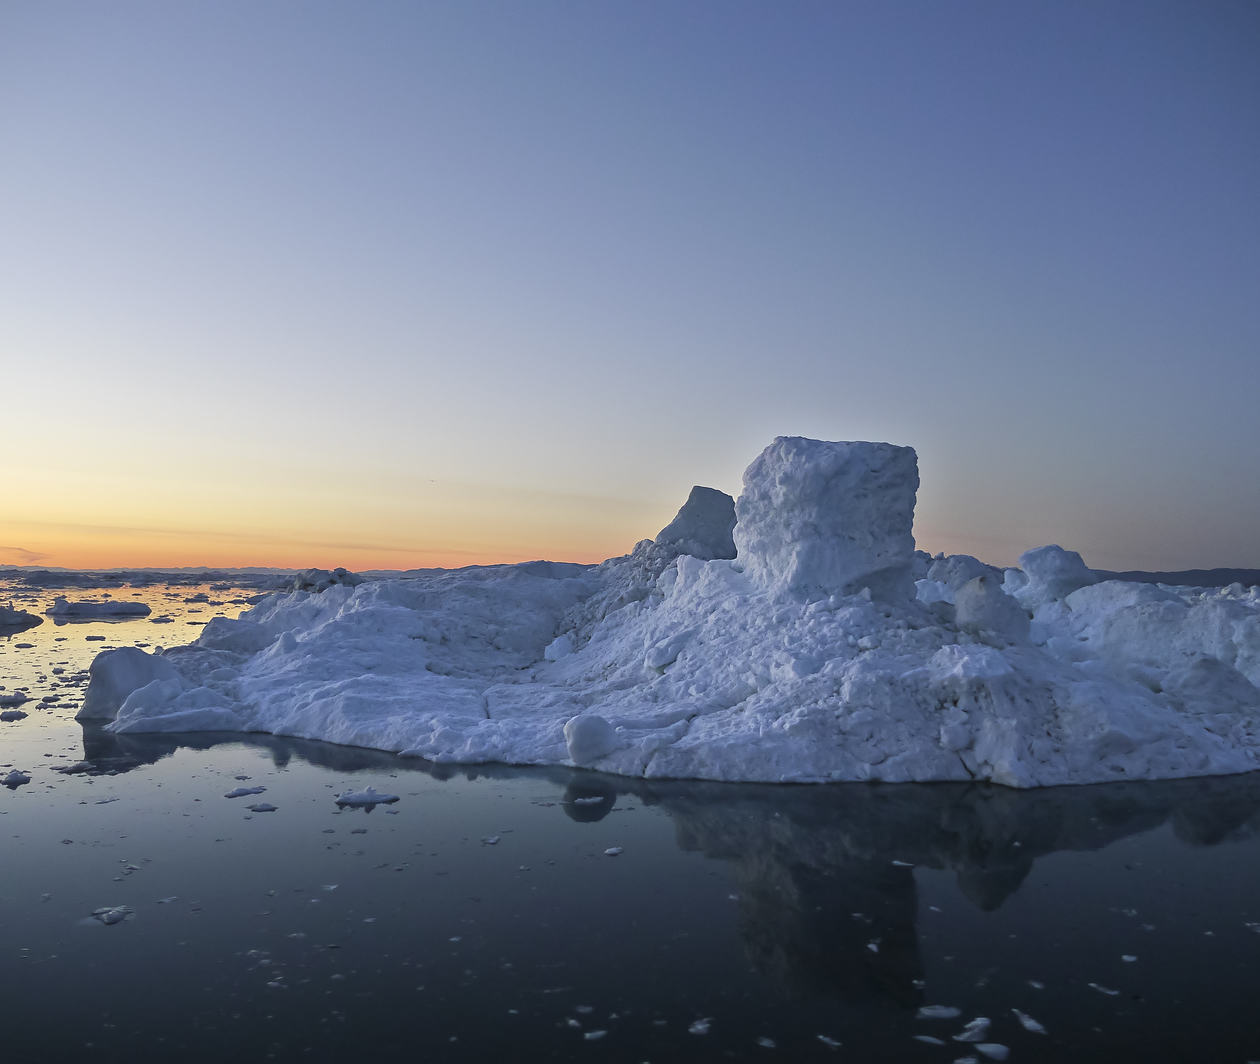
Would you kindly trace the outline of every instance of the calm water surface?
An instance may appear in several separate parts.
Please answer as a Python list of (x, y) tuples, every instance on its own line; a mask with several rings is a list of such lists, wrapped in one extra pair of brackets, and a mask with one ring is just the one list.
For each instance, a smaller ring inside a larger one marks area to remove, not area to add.
[[(1260, 778), (1247, 777), (1020, 792), (964, 785), (784, 787), (634, 781), (560, 769), (444, 768), (348, 748), (261, 736), (117, 737), (73, 722), (93, 655), (108, 646), (182, 644), (212, 615), (239, 613), (249, 589), (157, 586), (110, 590), (154, 605), (153, 619), (53, 624), (0, 636), (0, 694), (27, 689), (26, 719), (0, 724), (0, 777), (19, 767), (33, 782), (0, 793), (0, 944), (6, 1057), (88, 1061), (245, 1060), (827, 1060), (951, 1062), (1006, 1048), (1010, 1061), (1260, 1061)], [(401, 799), (369, 811), (337, 808), (335, 794), (370, 784)], [(55, 593), (0, 587), (0, 599), (43, 612)], [(979, 1049), (953, 1038), (979, 1016), (992, 1021)], [(94, 910), (125, 906), (131, 911), (112, 925), (92, 917)], [(919, 1018), (922, 1006), (955, 1007), (956, 1018)], [(257, 786), (266, 792), (229, 800), (228, 790)], [(1046, 1029), (1028, 1031), (1015, 1010)]]

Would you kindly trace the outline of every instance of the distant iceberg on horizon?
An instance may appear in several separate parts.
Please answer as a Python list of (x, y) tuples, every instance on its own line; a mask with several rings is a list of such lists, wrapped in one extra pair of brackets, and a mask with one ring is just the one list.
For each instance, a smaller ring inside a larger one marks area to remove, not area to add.
[(915, 549), (911, 528), (919, 474), (914, 450), (889, 444), (778, 437), (748, 466), (740, 499), (699, 487), (659, 536), (595, 567), (546, 562), (423, 572), (385, 579), (303, 579), (297, 589), (270, 594), (237, 620), (214, 619), (193, 644), (152, 655), (131, 648), (99, 654), (79, 719), (108, 720), (112, 732), (266, 731), (454, 763), (572, 764), (629, 776), (780, 782), (979, 780), (1020, 787), (1239, 773), (1260, 768), (1260, 588), (1189, 589), (1100, 579), (1076, 553), (1050, 545), (1023, 554), (1020, 569), (999, 570), (967, 555), (931, 557)]

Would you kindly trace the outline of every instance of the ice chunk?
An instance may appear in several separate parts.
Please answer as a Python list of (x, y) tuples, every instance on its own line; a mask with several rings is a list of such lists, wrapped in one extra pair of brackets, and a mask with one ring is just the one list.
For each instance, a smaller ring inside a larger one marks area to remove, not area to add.
[(734, 533), (738, 561), (753, 580), (767, 588), (787, 590), (810, 599), (858, 592), (864, 587), (890, 598), (910, 598), (913, 594), (913, 511), (918, 483), (917, 458), (913, 449), (885, 443), (831, 443), (794, 437), (778, 437), (748, 468), (745, 474), (743, 491), (736, 503), (737, 522)]
[(42, 623), (42, 618), (30, 613), (13, 607), (12, 600), (6, 605), (0, 605), (0, 629), (9, 628), (23, 629), (37, 626)]
[(363, 583), (364, 577), (339, 567), (331, 571), (317, 568), (307, 569), (296, 574), (286, 582), (289, 590), (312, 592), (321, 592), (335, 586), (344, 586), (353, 587)]
[(259, 794), (266, 792), (266, 786), (255, 786), (253, 787), (238, 787), (224, 794), (224, 797), (229, 799)]
[(579, 765), (586, 764), (612, 752), (619, 744), (616, 731), (606, 719), (596, 714), (585, 714), (569, 718), (564, 727), (564, 736), (570, 760)]
[(19, 786), (32, 782), (29, 774), (16, 769), (9, 772), (3, 779), (0, 779), (0, 784), (14, 791)]
[(688, 555), (703, 559), (730, 559), (736, 557), (736, 550), (732, 534), (736, 521), (735, 504), (731, 496), (716, 489), (694, 485), (688, 498), (673, 520), (655, 538), (655, 544), (669, 548), (675, 553)]
[(81, 618), (135, 616), (148, 616), (151, 612), (151, 608), (143, 602), (106, 600), (83, 600), (71, 601), (59, 596), (54, 599), (54, 605), (45, 611), (47, 615), (58, 617), (74, 617)]
[(370, 808), (378, 804), (391, 804), (399, 801), (398, 796), (378, 792), (370, 785), (359, 791), (348, 791), (337, 795), (335, 801), (339, 807), (346, 806)]
[(955, 1041), (964, 1042), (979, 1042), (987, 1036), (991, 1022), (989, 1018), (980, 1016), (967, 1023), (962, 1031), (953, 1037)]
[(89, 682), (82, 706), (76, 715), (76, 720), (113, 720), (128, 695), (156, 680), (179, 680), (179, 673), (169, 661), (133, 647), (125, 647), (100, 653), (92, 662), (89, 672)]
[(953, 1019), (958, 1017), (961, 1013), (960, 1009), (950, 1006), (931, 1005), (919, 1007), (916, 1014), (916, 1019)]
[(1020, 556), (1020, 566), (1027, 579), (1021, 587), (1014, 588), (1013, 592), (1024, 605), (1031, 608), (1047, 602), (1061, 600), (1074, 591), (1097, 582), (1099, 577), (1086, 566), (1080, 554), (1054, 544), (1027, 551)]
[(990, 575), (1001, 581), (1002, 573), (997, 568), (986, 564), (971, 555), (951, 555), (934, 559), (929, 566), (926, 573), (926, 579), (940, 583), (955, 591), (976, 577)]
[(133, 914), (133, 909), (125, 904), (120, 906), (102, 907), (95, 909), (91, 914), (93, 918), (108, 926), (123, 922)]
[(1024, 1029), (1034, 1033), (1047, 1034), (1046, 1028), (1040, 1023), (1029, 1015), (1016, 1008), (1012, 1008), (1012, 1012)]
[(977, 634), (990, 633), (1010, 642), (1023, 642), (1028, 639), (1030, 623), (1028, 614), (1016, 599), (1006, 593), (995, 575), (985, 573), (974, 578), (955, 590), (955, 622), (959, 629)]

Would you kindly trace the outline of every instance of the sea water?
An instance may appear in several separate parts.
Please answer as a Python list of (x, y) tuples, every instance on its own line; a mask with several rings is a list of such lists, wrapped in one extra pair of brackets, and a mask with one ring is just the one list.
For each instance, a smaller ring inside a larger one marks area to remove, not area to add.
[[(117, 736), (73, 722), (92, 657), (106, 647), (176, 645), (214, 615), (236, 616), (254, 592), (240, 587), (156, 584), (107, 592), (152, 605), (150, 618), (43, 625), (0, 636), (0, 694), (26, 690), (25, 718), (0, 725), (0, 776), (21, 769), (32, 781), (0, 792), (0, 943), (6, 1055), (61, 1060), (416, 1060), (912, 1060), (1260, 1060), (1254, 996), (1260, 977), (1260, 780), (1253, 776), (1019, 791), (983, 785), (768, 786), (632, 780), (564, 769), (454, 768), (348, 748), (261, 735)], [(365, 809), (337, 806), (336, 795), (370, 786), (399, 800)], [(53, 594), (0, 587), (0, 599), (36, 612)], [(98, 590), (55, 593), (100, 599)]]

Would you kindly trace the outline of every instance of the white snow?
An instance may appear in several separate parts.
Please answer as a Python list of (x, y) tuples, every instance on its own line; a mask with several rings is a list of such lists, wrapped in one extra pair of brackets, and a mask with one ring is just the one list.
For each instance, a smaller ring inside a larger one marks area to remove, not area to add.
[[(321, 591), (288, 590), (268, 595), (238, 620), (213, 619), (194, 644), (150, 656), (132, 648), (98, 655), (80, 718), (110, 719), (115, 732), (222, 730), (270, 732), (388, 750), (442, 762), (566, 763), (627, 775), (771, 781), (984, 779), (1018, 787), (1244, 772), (1260, 766), (1260, 597), (1240, 587), (1204, 590), (1098, 580), (1076, 553), (1052, 546), (1025, 553), (1020, 570), (999, 571), (969, 556), (931, 559), (914, 551), (911, 524), (918, 479), (914, 451), (901, 446), (778, 438), (748, 467), (731, 535), (721, 493), (697, 490), (659, 538), (594, 568), (553, 563), (420, 571), (402, 578), (331, 582)], [(738, 554), (722, 557), (726, 533)]]

